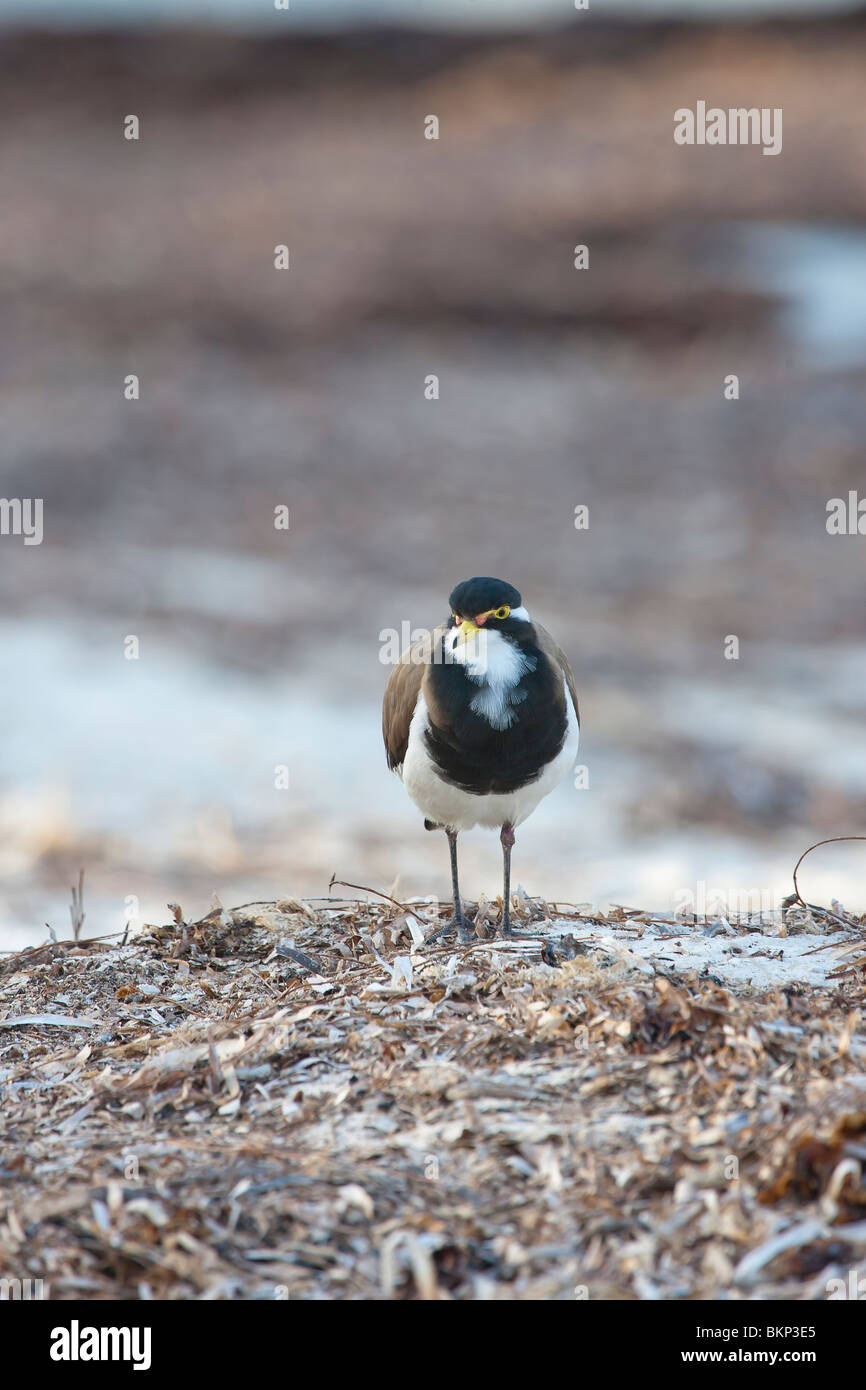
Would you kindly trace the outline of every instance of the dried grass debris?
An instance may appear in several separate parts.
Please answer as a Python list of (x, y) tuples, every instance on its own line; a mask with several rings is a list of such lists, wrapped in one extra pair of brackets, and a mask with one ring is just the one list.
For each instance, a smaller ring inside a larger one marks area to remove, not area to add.
[[(247, 904), (190, 921), (181, 910), (126, 943), (55, 940), (0, 961), (0, 1268), (41, 1279), (54, 1298), (571, 1299), (584, 1286), (594, 1298), (814, 1298), (865, 1256), (866, 1244), (866, 1129), (864, 975), (861, 960), (836, 949), (851, 940), (851, 922), (824, 922), (821, 937), (797, 936), (811, 956), (785, 955), (776, 920), (731, 921), (731, 935), (620, 907), (603, 918), (585, 909), (518, 901), (514, 913), (525, 935), (511, 942), (480, 936), (469, 946), (421, 944), (436, 924), (433, 907), (384, 899), (376, 903), (339, 899)], [(696, 941), (720, 969), (746, 951), (750, 974), (690, 968)], [(765, 988), (759, 971), (787, 967), (792, 978)], [(819, 984), (793, 978), (823, 962)]]

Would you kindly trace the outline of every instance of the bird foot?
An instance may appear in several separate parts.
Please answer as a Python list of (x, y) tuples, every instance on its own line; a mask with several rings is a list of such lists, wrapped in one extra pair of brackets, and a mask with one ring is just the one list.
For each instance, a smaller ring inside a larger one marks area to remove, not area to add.
[(425, 938), (425, 944), (429, 945), (442, 938), (452, 936), (456, 930), (459, 934), (459, 939), (461, 943), (467, 944), (475, 939), (474, 925), (464, 916), (455, 914), (447, 923), (435, 930), (432, 934)]
[(521, 939), (534, 940), (539, 938), (540, 933), (530, 931), (528, 932), (517, 931), (511, 926), (510, 922), (505, 922), (500, 926), (499, 931), (502, 938), (512, 940), (517, 940)]

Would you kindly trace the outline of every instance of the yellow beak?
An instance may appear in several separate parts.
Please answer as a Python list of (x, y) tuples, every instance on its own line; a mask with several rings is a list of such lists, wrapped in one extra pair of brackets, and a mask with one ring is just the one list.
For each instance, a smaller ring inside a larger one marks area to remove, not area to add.
[(461, 635), (461, 639), (465, 642), (480, 632), (482, 629), (468, 619), (463, 619), (458, 625)]

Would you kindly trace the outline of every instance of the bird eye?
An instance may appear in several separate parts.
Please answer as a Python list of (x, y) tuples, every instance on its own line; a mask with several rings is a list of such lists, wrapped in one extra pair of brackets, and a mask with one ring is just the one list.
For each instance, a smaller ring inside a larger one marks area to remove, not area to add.
[(496, 619), (503, 620), (509, 616), (510, 611), (510, 607), (504, 605), (494, 611), (494, 616)]

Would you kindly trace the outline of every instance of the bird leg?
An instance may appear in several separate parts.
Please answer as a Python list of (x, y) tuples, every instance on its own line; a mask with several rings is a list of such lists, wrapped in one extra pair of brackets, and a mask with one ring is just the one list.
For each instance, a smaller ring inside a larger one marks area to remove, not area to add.
[(474, 940), (474, 927), (463, 914), (459, 891), (457, 857), (457, 832), (446, 827), (445, 829), (449, 844), (454, 908), (454, 913), (450, 921), (426, 938), (427, 945), (446, 935), (450, 935), (456, 928), (459, 932), (460, 940), (465, 943)]
[(514, 827), (507, 822), (501, 827), (500, 838), (503, 850), (503, 903), (501, 929), (502, 936), (509, 937), (514, 935), (510, 920), (510, 871), (511, 851), (515, 842)]

